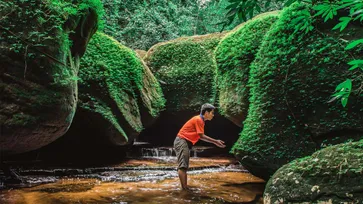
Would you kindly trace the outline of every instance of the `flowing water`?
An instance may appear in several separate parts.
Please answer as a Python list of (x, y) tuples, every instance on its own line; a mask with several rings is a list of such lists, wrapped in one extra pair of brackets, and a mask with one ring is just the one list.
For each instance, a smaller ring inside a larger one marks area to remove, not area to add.
[(132, 203), (136, 204), (147, 203), (163, 203), (167, 204), (182, 203), (263, 203), (262, 198), (265, 182), (249, 173), (232, 158), (226, 157), (210, 157), (206, 158), (196, 157), (191, 157), (190, 164), (191, 168), (188, 172), (188, 185), (192, 188), (189, 192), (180, 190), (180, 185), (175, 168), (177, 160), (167, 148), (161, 148), (157, 150), (144, 149), (144, 157), (129, 158), (117, 164), (102, 166), (63, 168), (56, 167), (40, 168), (18, 168), (19, 172), (28, 185), (26, 188), (6, 188), (0, 191), (0, 203), (4, 204), (23, 203), (45, 204), (52, 203)]

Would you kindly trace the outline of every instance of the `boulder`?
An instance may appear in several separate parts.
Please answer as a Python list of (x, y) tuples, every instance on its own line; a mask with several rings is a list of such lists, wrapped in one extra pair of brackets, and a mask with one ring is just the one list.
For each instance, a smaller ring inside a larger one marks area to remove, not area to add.
[(265, 35), (272, 25), (278, 18), (278, 12), (274, 11), (257, 16), (239, 26), (224, 37), (220, 42), (215, 51), (215, 56), (217, 64), (217, 78), (218, 98), (221, 114), (239, 126), (242, 127), (243, 122), (247, 115), (249, 104), (249, 88), (247, 85), (249, 77), (250, 66), (254, 59), (259, 49)]
[[(199, 114), (201, 105), (208, 102), (214, 104), (217, 108), (214, 120), (206, 122), (205, 133), (212, 137), (224, 140), (229, 148), (236, 140), (241, 129), (225, 118), (218, 113), (218, 105), (215, 101), (215, 72), (216, 66), (214, 56), (214, 51), (220, 40), (226, 33), (226, 32), (200, 36), (184, 37), (158, 44), (152, 47), (144, 58), (145, 62), (156, 77), (160, 81), (166, 100), (166, 108), (161, 114), (154, 124), (141, 133), (140, 139), (156, 145), (163, 145), (168, 146), (172, 145), (176, 135), (184, 123), (192, 117)], [(212, 145), (199, 141), (197, 145)], [(228, 151), (228, 147), (222, 150)]]
[(350, 51), (345, 51), (345, 46), (353, 40), (363, 38), (362, 26), (358, 24), (349, 25), (346, 32), (332, 31), (332, 27), (338, 23), (338, 18), (326, 23), (316, 21), (313, 25), (314, 29), (308, 33), (301, 31), (294, 32), (296, 25), (290, 22), (296, 19), (306, 16), (310, 19), (309, 8), (301, 3), (295, 3), (282, 11), (279, 18), (266, 35), (254, 61), (250, 67), (250, 73), (248, 85), (250, 89), (250, 104), (247, 117), (244, 123), (244, 127), (239, 139), (235, 144), (232, 150), (241, 163), (253, 174), (267, 180), (273, 173), (283, 165), (295, 159), (309, 155), (326, 144), (335, 144), (350, 139), (357, 140), (361, 138), (360, 134), (363, 130), (363, 113), (362, 104), (363, 94), (351, 93), (347, 107), (343, 108), (339, 101), (329, 102), (337, 85), (348, 78), (357, 78), (356, 72), (349, 71), (348, 62), (355, 58), (361, 59), (363, 53), (360, 48)]
[(316, 152), (310, 156), (295, 160), (283, 166), (274, 174), (268, 182), (264, 194), (264, 204), (277, 203), (363, 203), (363, 140), (356, 142), (351, 142), (327, 147), (321, 150)]
[(144, 59), (146, 63), (154, 74), (156, 78), (160, 81), (166, 100), (166, 111), (176, 112), (181, 111), (198, 111), (201, 105), (208, 102), (213, 103), (215, 99), (215, 89), (214, 82), (216, 65), (213, 52), (224, 33), (219, 33), (200, 36), (184, 37), (174, 40), (157, 44), (150, 49)]
[(52, 1), (33, 0), (35, 1), (10, 1), (2, 2), (0, 14), (1, 18), (0, 27), (0, 39), (1, 43), (0, 50), (0, 91), (1, 95), (0, 106), (0, 121), (1, 127), (0, 148), (2, 152), (11, 154), (25, 152), (37, 149), (50, 143), (65, 134), (71, 123), (76, 109), (77, 97), (77, 75), (79, 67), (79, 61), (85, 51), (88, 41), (97, 29), (98, 23), (98, 16), (101, 15), (102, 5), (100, 1), (73, 1), (67, 6), (61, 7)]
[(76, 114), (82, 114), (82, 117), (75, 117), (80, 120), (84, 118), (88, 118), (88, 125), (97, 126), (102, 134), (99, 134), (99, 139), (114, 145), (124, 145), (132, 141), (141, 131), (143, 127), (140, 111), (141, 108), (145, 115), (144, 122), (148, 123), (157, 116), (164, 106), (165, 100), (161, 91), (159, 84), (151, 73), (134, 51), (122, 45), (111, 37), (103, 33), (97, 32), (90, 42), (85, 55), (81, 62), (79, 90), (79, 109)]

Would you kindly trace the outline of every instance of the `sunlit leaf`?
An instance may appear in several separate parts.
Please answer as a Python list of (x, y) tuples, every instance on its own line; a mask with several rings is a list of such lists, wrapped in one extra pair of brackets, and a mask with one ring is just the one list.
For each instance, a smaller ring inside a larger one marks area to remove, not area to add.
[(350, 43), (346, 46), (345, 50), (347, 50), (351, 49), (355, 47), (359, 44), (363, 44), (363, 39), (358, 39), (360, 40), (356, 40)]
[(359, 60), (353, 60), (347, 63), (350, 65), (356, 65), (363, 64), (363, 60), (357, 59)]
[(340, 31), (344, 30), (348, 24), (351, 20), (351, 18), (349, 17), (342, 17), (338, 20), (342, 21), (336, 25), (332, 30), (334, 30), (340, 28)]

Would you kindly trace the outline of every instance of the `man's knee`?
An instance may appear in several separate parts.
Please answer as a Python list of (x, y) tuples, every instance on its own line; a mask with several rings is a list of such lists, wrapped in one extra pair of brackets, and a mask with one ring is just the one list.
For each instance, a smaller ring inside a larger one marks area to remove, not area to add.
[(180, 171), (178, 170), (185, 172), (186, 172), (188, 168), (186, 167), (180, 167), (176, 170)]

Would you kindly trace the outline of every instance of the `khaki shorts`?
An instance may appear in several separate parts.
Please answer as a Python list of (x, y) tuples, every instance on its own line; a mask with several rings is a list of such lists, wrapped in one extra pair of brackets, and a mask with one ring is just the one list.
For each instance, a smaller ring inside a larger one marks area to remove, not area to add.
[(189, 161), (190, 153), (187, 141), (184, 139), (177, 136), (174, 141), (174, 150), (176, 153), (178, 165), (178, 169), (188, 169), (189, 165)]

